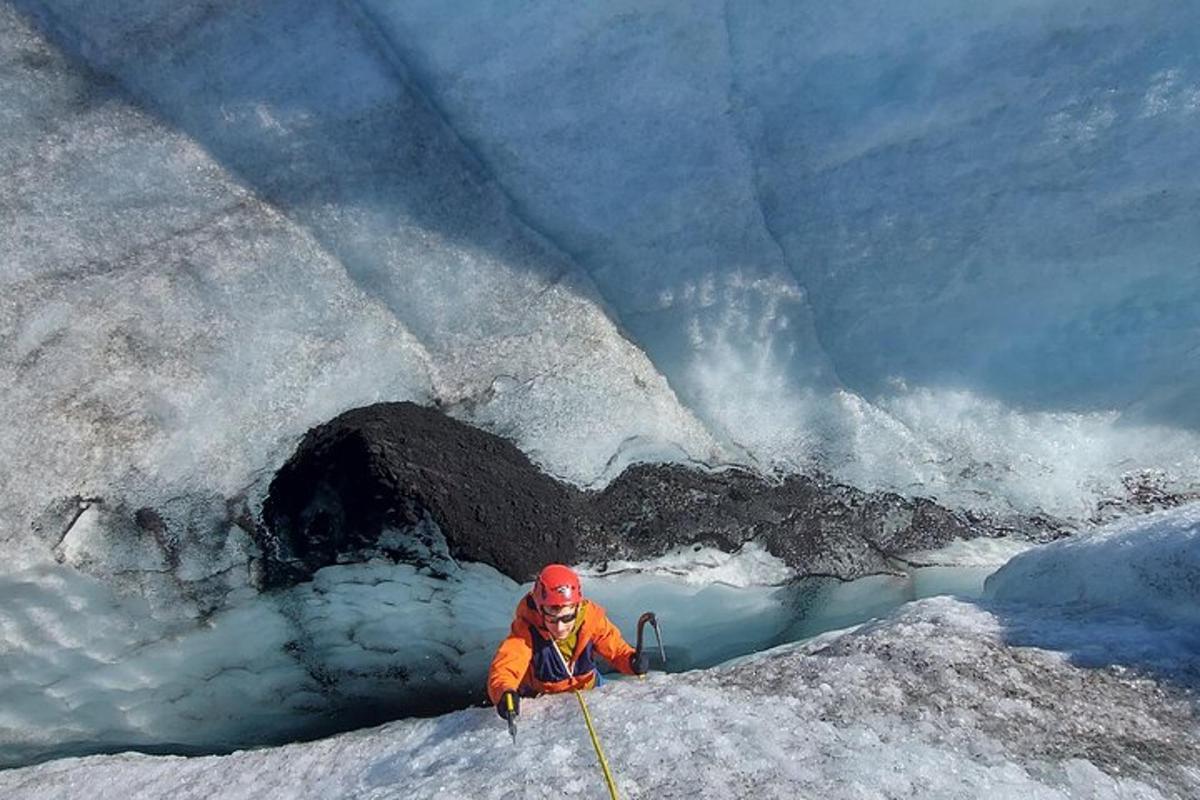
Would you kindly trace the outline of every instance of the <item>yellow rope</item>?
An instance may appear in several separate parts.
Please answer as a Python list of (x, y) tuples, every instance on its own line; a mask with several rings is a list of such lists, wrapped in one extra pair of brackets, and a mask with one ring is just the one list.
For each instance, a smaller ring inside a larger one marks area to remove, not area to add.
[(604, 776), (612, 800), (618, 800), (618, 794), (612, 774), (600, 744), (587, 706), (581, 691), (577, 689), (574, 692), (580, 704), (588, 730)]

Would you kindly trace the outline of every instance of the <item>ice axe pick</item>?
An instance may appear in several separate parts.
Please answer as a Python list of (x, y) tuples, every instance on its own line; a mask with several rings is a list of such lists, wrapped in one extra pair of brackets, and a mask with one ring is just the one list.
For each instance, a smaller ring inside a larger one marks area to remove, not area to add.
[(665, 665), (667, 660), (662, 640), (660, 627), (655, 614), (652, 612), (645, 612), (639, 618), (637, 622), (636, 653), (639, 654), (643, 652), (644, 629), (646, 624), (650, 624), (653, 629), (655, 634), (662, 663)]

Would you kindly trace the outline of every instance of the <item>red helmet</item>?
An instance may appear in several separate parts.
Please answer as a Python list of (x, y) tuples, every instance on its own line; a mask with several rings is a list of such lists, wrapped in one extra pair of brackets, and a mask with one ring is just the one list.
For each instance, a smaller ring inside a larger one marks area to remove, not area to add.
[(577, 574), (569, 567), (559, 564), (550, 564), (543, 569), (535, 582), (532, 592), (535, 601), (539, 607), (578, 604), (582, 598), (580, 580)]

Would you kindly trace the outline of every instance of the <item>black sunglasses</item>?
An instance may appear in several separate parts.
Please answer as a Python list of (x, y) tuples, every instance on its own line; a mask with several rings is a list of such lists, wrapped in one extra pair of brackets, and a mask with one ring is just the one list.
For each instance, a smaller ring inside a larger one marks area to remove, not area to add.
[(551, 616), (544, 611), (542, 611), (543, 618), (549, 623), (570, 623), (574, 621), (578, 614), (578, 609), (576, 611), (556, 617), (555, 616)]

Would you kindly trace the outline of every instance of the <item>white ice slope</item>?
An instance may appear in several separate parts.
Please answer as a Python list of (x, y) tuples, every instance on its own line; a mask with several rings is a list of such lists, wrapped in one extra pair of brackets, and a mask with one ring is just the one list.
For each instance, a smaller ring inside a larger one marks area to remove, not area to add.
[[(0, 769), (58, 756), (126, 749), (217, 752), (264, 743), (280, 743), (379, 722), (401, 714), (463, 706), (481, 698), (488, 664), (524, 588), (487, 566), (444, 562), (436, 572), (378, 561), (322, 568), (310, 583), (258, 597), (250, 591), (231, 598), (230, 606), (196, 621), (194, 607), (183, 603), (171, 613), (99, 579), (57, 564), (0, 577), (5, 612), (0, 617)], [(661, 616), (672, 670), (714, 665), (730, 658), (868, 619), (912, 598), (958, 590), (978, 595), (983, 577), (978, 569), (917, 570), (910, 579), (884, 575), (848, 584), (818, 579), (791, 586), (776, 585), (787, 567), (754, 547), (734, 556), (691, 548), (653, 563), (616, 565), (605, 574), (586, 575), (587, 591), (631, 637), (637, 615), (652, 608)]]
[(1112, 523), (1096, 531), (1015, 557), (987, 581), (988, 596), (998, 601), (1108, 609), (1131, 614), (1148, 615), (1183, 624), (1200, 626), (1200, 504)]
[[(1016, 559), (1027, 567), (1061, 564), (1064, 550), (1075, 554), (1072, 584), (1088, 591), (1050, 595), (1062, 569), (1040, 570), (1019, 602), (976, 604), (946, 597), (919, 601), (880, 621), (704, 671), (614, 682), (590, 695), (590, 704), (623, 797), (811, 797), (1184, 798), (1200, 791), (1200, 723), (1195, 700), (1197, 622), (1185, 614), (1166, 621), (1131, 610), (1119, 619), (1090, 600), (1127, 547), (1147, 548), (1133, 581), (1146, 592), (1187, 593), (1175, 580), (1200, 568), (1200, 508), (1190, 507), (1074, 543), (1034, 550)], [(606, 795), (575, 701), (561, 696), (526, 701), (516, 748), (491, 709), (466, 710), (435, 719), (405, 721), (312, 743), (200, 759), (127, 755), (66, 760), (0, 773), (0, 789), (14, 798), (123, 797), (260, 797), (263, 791), (294, 798), (544, 797), (547, 789), (597, 799)], [(1078, 665), (1070, 638), (1105, 642), (1104, 660)]]

